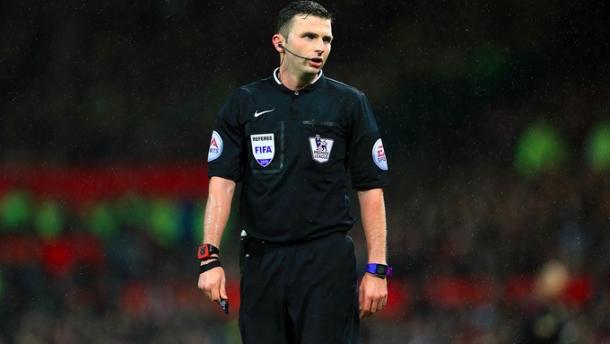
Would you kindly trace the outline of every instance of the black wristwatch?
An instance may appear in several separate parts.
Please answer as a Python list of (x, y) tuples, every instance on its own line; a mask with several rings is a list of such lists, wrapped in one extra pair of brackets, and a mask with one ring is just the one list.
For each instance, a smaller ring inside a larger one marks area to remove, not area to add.
[(210, 257), (215, 254), (219, 256), (220, 252), (218, 248), (210, 244), (208, 244), (204, 243), (199, 246), (197, 250), (197, 258), (200, 260), (205, 260), (213, 257)]
[(367, 264), (367, 267), (366, 272), (370, 273), (376, 276), (383, 279), (392, 275), (392, 267), (387, 265), (382, 264), (370, 263), (371, 264)]

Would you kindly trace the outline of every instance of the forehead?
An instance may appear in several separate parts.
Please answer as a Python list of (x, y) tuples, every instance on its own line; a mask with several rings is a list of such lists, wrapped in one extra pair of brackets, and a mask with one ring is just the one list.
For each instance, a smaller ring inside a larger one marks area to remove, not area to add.
[(332, 36), (332, 29), (331, 20), (319, 17), (312, 15), (301, 14), (297, 14), (292, 18), (290, 32), (296, 34), (307, 32), (313, 32), (318, 34), (322, 36), (326, 35), (328, 36)]

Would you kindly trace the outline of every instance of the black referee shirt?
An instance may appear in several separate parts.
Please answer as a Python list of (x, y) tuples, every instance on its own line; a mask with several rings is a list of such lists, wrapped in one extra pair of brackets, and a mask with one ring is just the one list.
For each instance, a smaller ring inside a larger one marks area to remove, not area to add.
[(277, 68), (271, 77), (240, 87), (233, 92), (218, 114), (208, 153), (208, 174), (242, 182), (242, 189), (240, 210), (242, 225), (250, 237), (271, 242), (285, 243), (307, 241), (339, 230), (348, 231), (355, 221), (349, 214), (349, 200), (346, 192), (347, 170), (351, 173), (352, 187), (359, 190), (382, 187), (387, 183), (387, 160), (374, 115), (364, 94), (352, 87), (319, 74), (311, 84), (299, 91), (292, 91), (280, 83)]

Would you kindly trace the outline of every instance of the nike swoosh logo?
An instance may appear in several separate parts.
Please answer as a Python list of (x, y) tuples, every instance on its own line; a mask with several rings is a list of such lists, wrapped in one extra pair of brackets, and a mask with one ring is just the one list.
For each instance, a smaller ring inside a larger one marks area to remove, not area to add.
[(272, 110), (267, 110), (259, 112), (257, 111), (255, 111), (254, 116), (255, 118), (260, 116), (266, 113), (274, 111), (276, 109), (270, 109)]

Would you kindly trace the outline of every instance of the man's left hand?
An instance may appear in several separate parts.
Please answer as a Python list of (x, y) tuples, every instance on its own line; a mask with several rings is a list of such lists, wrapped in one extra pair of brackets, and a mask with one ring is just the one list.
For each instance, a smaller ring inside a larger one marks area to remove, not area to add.
[(367, 317), (384, 308), (387, 302), (387, 279), (383, 279), (375, 276), (369, 273), (365, 273), (360, 285), (359, 292), (359, 300), (360, 318)]

